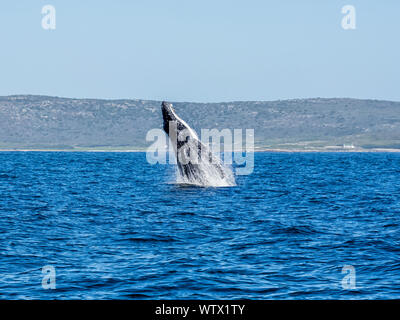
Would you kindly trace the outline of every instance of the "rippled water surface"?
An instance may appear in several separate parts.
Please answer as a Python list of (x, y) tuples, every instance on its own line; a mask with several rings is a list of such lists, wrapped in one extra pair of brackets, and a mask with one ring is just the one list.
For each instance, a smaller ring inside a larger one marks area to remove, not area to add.
[[(131, 299), (165, 298), (170, 299), (218, 299), (249, 298), (253, 299), (400, 298), (400, 154), (389, 153), (383, 154), (332, 153), (302, 154), (255, 153), (255, 172), (251, 175), (237, 177), (237, 186), (225, 188), (182, 187), (173, 183), (173, 169), (167, 166), (148, 164), (144, 153), (110, 153), (0, 152), (0, 298), (69, 299)], [(50, 264), (56, 269), (56, 290), (42, 289), (42, 268)], [(356, 272), (356, 289), (350, 290), (342, 288), (343, 265), (353, 265)]]

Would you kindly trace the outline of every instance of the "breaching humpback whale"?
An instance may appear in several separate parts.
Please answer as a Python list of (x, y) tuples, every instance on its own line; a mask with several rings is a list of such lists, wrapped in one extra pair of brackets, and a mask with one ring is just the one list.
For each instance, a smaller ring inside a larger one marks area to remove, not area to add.
[(181, 179), (183, 183), (205, 186), (230, 186), (235, 184), (233, 175), (231, 170), (223, 165), (218, 157), (214, 156), (207, 147), (199, 139), (195, 131), (184, 121), (176, 114), (171, 103), (166, 102), (162, 102), (163, 128), (168, 135), (173, 146)]

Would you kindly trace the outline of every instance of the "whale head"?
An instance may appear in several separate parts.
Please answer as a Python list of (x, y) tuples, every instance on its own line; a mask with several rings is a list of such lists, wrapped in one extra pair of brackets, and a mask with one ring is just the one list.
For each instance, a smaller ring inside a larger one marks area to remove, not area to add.
[(172, 104), (167, 102), (163, 101), (161, 106), (163, 119), (163, 128), (165, 132), (169, 135), (169, 126), (170, 122), (175, 121), (177, 121), (177, 117), (173, 109), (173, 108)]
[(173, 126), (171, 127), (176, 128), (176, 132), (173, 134), (177, 134), (185, 129), (189, 131), (191, 135), (195, 138), (197, 138), (197, 134), (187, 125), (187, 123), (178, 116), (173, 108), (172, 104), (164, 101), (161, 106), (163, 118), (163, 128), (165, 132), (169, 135), (170, 135), (171, 123)]

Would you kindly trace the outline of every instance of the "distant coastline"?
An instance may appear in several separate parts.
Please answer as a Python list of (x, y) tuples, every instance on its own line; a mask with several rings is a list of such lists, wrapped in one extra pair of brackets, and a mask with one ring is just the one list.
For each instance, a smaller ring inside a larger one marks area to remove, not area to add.
[[(322, 149), (324, 148), (316, 149), (276, 149), (278, 148), (270, 149), (260, 149), (256, 148), (253, 152), (258, 153), (317, 153), (396, 153), (400, 152), (400, 149), (388, 148), (384, 148), (364, 149), (360, 148), (352, 149)], [(0, 149), (0, 152), (97, 152), (102, 153), (107, 152), (114, 153), (146, 153), (146, 150), (140, 149), (82, 149), (30, 149), (28, 148), (16, 149), (10, 148), (12, 149)]]
[[(273, 101), (246, 101), (211, 103), (178, 102), (174, 104), (175, 109), (199, 135), (202, 129), (254, 130), (254, 146), (256, 152), (400, 152), (400, 102), (380, 100), (367, 100), (347, 98), (311, 98)], [(0, 96), (0, 151), (117, 152), (144, 152), (153, 142), (145, 140), (150, 129), (162, 129), (162, 119), (160, 105), (162, 101), (121, 99), (117, 100), (91, 99), (77, 99), (30, 95)]]

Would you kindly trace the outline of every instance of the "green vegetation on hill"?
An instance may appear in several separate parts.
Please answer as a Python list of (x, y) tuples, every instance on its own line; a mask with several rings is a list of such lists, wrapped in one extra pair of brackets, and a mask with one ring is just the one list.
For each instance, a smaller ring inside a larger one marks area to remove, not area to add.
[[(224, 129), (251, 128), (255, 130), (256, 147), (260, 149), (311, 150), (316, 149), (331, 150), (343, 148), (345, 144), (345, 149), (400, 148), (400, 102), (350, 99), (329, 99), (316, 98), (310, 99), (283, 100), (266, 102), (258, 101), (215, 103), (174, 103), (177, 113), (195, 129), (208, 128)], [(0, 149), (55, 149), (74, 150), (91, 149), (114, 150), (144, 149), (150, 144), (144, 140), (149, 129), (163, 127), (159, 101), (137, 100), (120, 100), (74, 99), (43, 96), (20, 95), (0, 97)]]

